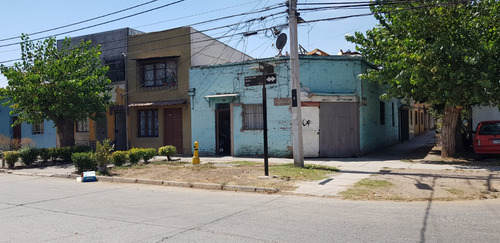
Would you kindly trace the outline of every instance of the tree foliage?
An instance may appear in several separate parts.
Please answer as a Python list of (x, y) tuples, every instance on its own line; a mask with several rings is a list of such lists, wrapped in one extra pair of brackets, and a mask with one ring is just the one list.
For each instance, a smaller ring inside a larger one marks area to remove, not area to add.
[(100, 54), (100, 47), (92, 45), (90, 41), (72, 45), (70, 39), (66, 38), (58, 49), (56, 38), (50, 38), (35, 43), (29, 40), (28, 36), (23, 35), (21, 46), (21, 61), (16, 63), (12, 67), (0, 66), (0, 70), (8, 80), (8, 85), (0, 94), (3, 99), (4, 105), (9, 105), (13, 113), (18, 116), (17, 125), (23, 122), (34, 123), (52, 119), (55, 123), (61, 146), (74, 146), (73, 124), (77, 121), (89, 118), (96, 119), (103, 115), (110, 103), (110, 81), (106, 76), (108, 68), (102, 66), (99, 58)]
[[(346, 39), (357, 44), (357, 48), (368, 60), (381, 68), (373, 70), (362, 77), (388, 86), (388, 96), (400, 98), (411, 98), (418, 102), (431, 104), (435, 108), (440, 108), (444, 112), (443, 135), (450, 135), (457, 124), (451, 124), (458, 116), (459, 108), (477, 104), (486, 105), (499, 105), (500, 98), (500, 0), (463, 1), (451, 0), (442, 0), (396, 1), (389, 0), (376, 2), (371, 9), (380, 24), (364, 34), (358, 32)], [(452, 156), (454, 152), (454, 144), (445, 143), (443, 147), (444, 156)]]

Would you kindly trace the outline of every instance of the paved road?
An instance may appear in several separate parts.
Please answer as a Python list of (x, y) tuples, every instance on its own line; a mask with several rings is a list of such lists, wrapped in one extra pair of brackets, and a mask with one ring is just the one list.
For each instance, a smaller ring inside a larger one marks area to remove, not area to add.
[(492, 200), (465, 202), (427, 202), (407, 203), (385, 202), (357, 202), (327, 198), (240, 193), (130, 184), (107, 183), (103, 182), (81, 183), (67, 179), (0, 174), (0, 242), (500, 242), (500, 200)]

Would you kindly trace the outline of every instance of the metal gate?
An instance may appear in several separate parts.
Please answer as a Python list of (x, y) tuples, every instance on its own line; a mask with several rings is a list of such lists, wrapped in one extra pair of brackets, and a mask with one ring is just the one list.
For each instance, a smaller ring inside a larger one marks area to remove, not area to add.
[(126, 127), (126, 119), (125, 112), (123, 111), (115, 111), (115, 149), (124, 151), (127, 150), (127, 146)]
[(359, 155), (359, 109), (357, 103), (330, 103), (322, 102), (320, 105), (320, 157), (351, 157)]

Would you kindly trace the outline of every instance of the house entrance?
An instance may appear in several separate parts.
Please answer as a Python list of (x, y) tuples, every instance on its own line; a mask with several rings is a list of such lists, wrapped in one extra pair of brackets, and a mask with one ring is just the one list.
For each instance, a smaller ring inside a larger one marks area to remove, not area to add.
[(182, 120), (182, 108), (171, 108), (169, 109), (165, 109), (164, 114), (164, 132), (165, 130), (164, 137), (164, 145), (172, 145), (176, 147), (177, 153), (183, 153), (183, 143)]
[(115, 110), (115, 149), (124, 151), (127, 150), (126, 126), (126, 119), (125, 112), (121, 110), (117, 110), (116, 112)]
[[(13, 125), (13, 130), (12, 139), (16, 139), (20, 141), (21, 139), (22, 134), (21, 133), (21, 125), (15, 125), (14, 127)], [(12, 117), (12, 124), (13, 124), (17, 121), (18, 117)]]
[(216, 115), (216, 149), (217, 147), (216, 154), (219, 155), (231, 155), (231, 136), (230, 113), (230, 104), (217, 104)]
[(357, 103), (330, 103), (322, 102), (320, 105), (320, 157), (349, 157), (358, 156), (359, 152), (359, 111)]

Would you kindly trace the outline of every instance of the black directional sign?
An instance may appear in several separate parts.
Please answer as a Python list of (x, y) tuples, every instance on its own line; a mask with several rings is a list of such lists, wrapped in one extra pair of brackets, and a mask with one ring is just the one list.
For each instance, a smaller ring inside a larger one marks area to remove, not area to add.
[(270, 74), (253, 76), (249, 76), (245, 77), (245, 86), (253, 86), (262, 85), (263, 83), (263, 79), (265, 80), (266, 84), (276, 84), (277, 82), (276, 74), (274, 73)]

